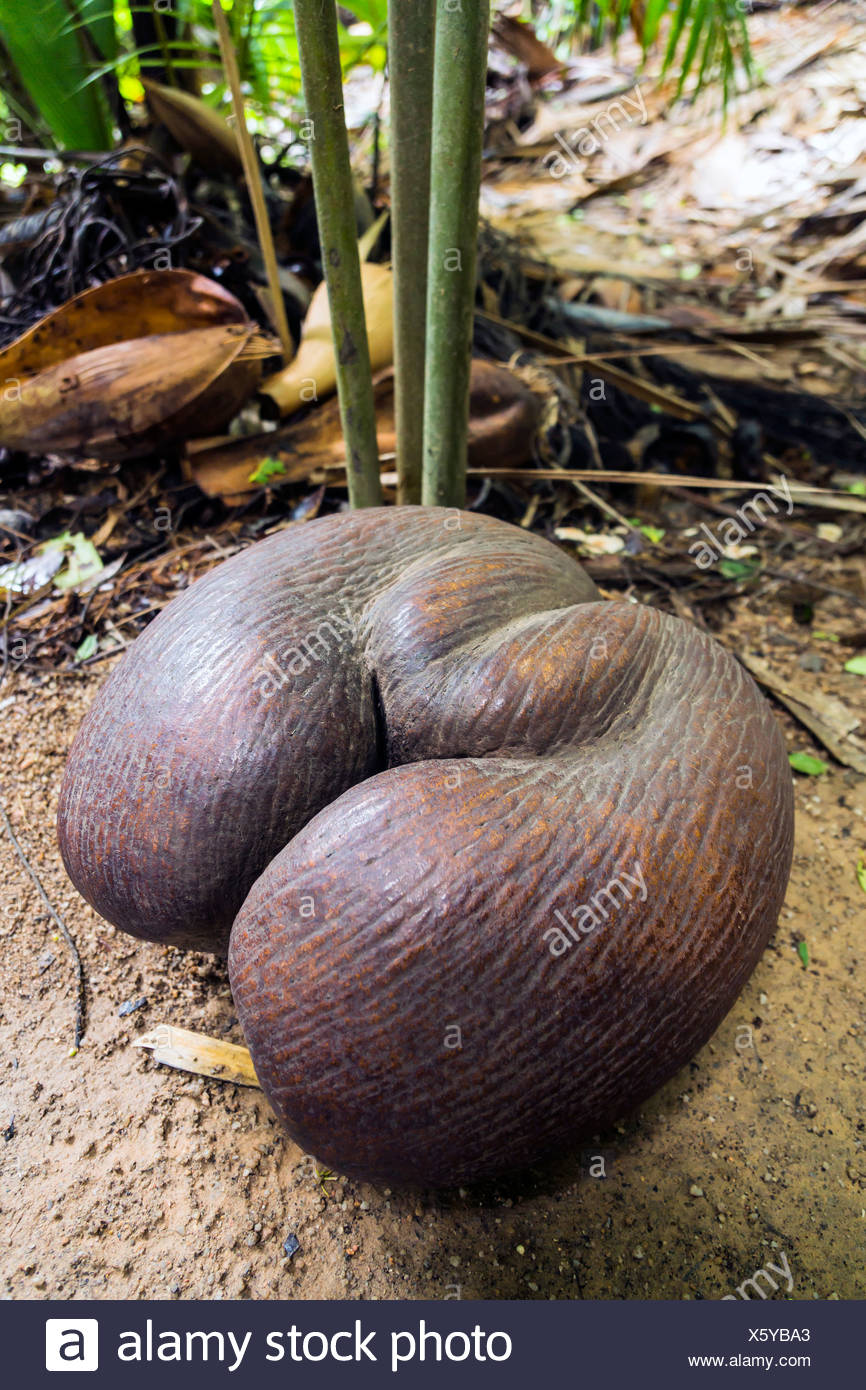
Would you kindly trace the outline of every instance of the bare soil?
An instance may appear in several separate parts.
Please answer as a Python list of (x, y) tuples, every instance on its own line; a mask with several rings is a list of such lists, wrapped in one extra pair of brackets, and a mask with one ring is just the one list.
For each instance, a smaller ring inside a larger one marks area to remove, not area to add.
[[(223, 964), (209, 957), (146, 945), (117, 933), (80, 900), (64, 875), (53, 828), (65, 752), (102, 676), (77, 674), (42, 677), (20, 671), (4, 685), (0, 707), (1, 797), (25, 851), (80, 947), (88, 981), (88, 1023), (81, 1050), (70, 1057), (75, 991), (68, 951), (0, 828), (0, 992), (2, 1173), (0, 1281), (11, 1298), (587, 1298), (866, 1297), (866, 1097), (864, 1093), (866, 897), (855, 876), (858, 857), (866, 853), (865, 779), (836, 765), (821, 778), (796, 777), (797, 831), (792, 881), (776, 936), (735, 1008), (703, 1051), (640, 1111), (577, 1152), (499, 1183), (442, 1194), (381, 1190), (319, 1170), (280, 1130), (261, 1093), (160, 1068), (130, 1042), (162, 1021), (242, 1042)], [(862, 709), (863, 680), (843, 672), (845, 649), (818, 643), (790, 619), (783, 605), (764, 602), (718, 618), (723, 641), (762, 655), (791, 680), (815, 683)], [(821, 753), (788, 715), (777, 710), (791, 748)], [(821, 627), (852, 626), (843, 600), (822, 605)], [(737, 1287), (770, 1264), (791, 1272), (752, 1286)], [(802, 657), (821, 651), (821, 674), (804, 671)], [(146, 1004), (124, 1017), (120, 1005), (142, 997)], [(290, 1234), (300, 1243), (290, 1260), (282, 1248)]]

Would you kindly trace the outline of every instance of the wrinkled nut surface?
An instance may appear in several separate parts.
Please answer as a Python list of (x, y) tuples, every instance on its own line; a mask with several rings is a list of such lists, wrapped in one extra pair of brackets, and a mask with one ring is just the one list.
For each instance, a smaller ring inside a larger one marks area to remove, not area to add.
[(229, 967), (238, 1014), (262, 1085), (293, 1138), (332, 1168), (370, 1178), (448, 1185), (523, 1164), (621, 1116), (664, 1082), (705, 1042), (735, 1000), (775, 927), (790, 870), (793, 820), (792, 782), (780, 730), (752, 681), (721, 647), (689, 625), (642, 605), (600, 600), (590, 580), (569, 558), (538, 537), (486, 517), (431, 508), (385, 508), (345, 514), (290, 528), (229, 560), (171, 603), (140, 638), (101, 691), (73, 746), (61, 797), (59, 837), (69, 876), (94, 907), (117, 926), (148, 939), (220, 950), (231, 932)]

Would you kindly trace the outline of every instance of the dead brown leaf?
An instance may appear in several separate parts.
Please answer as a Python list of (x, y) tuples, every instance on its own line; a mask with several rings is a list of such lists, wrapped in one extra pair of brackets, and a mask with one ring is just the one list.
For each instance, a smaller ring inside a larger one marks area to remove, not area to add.
[(518, 19), (501, 14), (496, 16), (493, 25), (493, 35), (503, 48), (525, 65), (530, 79), (536, 79), (561, 70), (563, 66), (550, 48), (539, 39), (530, 25)]
[(236, 134), (220, 114), (191, 94), (176, 88), (171, 88), (149, 79), (141, 78), (148, 105), (154, 115), (168, 130), (180, 147), (189, 153), (206, 172), (216, 175), (239, 174), (243, 171)]
[(133, 457), (187, 437), (223, 428), (258, 386), (262, 360), (277, 349), (247, 318), (240, 303), (219, 285), (186, 271), (147, 271), (121, 277), (84, 293), (48, 316), (0, 354), (0, 376), (7, 383), (0, 399), (0, 443), (7, 447), (35, 452), (85, 454), (106, 459)]
[(77, 353), (126, 340), (246, 321), (245, 310), (231, 293), (215, 282), (188, 270), (142, 270), (113, 279), (80, 294), (35, 324), (0, 353), (0, 378), (11, 380), (26, 378)]
[(262, 357), (273, 354), (273, 344), (252, 325), (237, 324), (194, 330), (182, 335), (156, 335), (101, 347), (54, 364), (22, 384), (20, 396), (0, 398), (0, 439), (6, 447), (35, 452), (58, 452), (117, 459), (145, 454), (164, 444), (225, 425), (255, 389), (260, 378)]

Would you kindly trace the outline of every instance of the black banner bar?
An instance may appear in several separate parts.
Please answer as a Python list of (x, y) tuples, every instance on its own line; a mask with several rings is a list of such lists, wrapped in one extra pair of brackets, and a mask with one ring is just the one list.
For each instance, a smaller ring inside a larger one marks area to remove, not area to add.
[(470, 1387), (533, 1390), (539, 1374), (569, 1385), (679, 1387), (721, 1382), (753, 1384), (748, 1372), (767, 1380), (830, 1385), (862, 1372), (862, 1304), (854, 1302), (720, 1302), (344, 1302), (130, 1302), (6, 1303), (0, 1305), (4, 1383), (14, 1387), (57, 1386), (56, 1374), (71, 1371), (85, 1377), (80, 1384), (134, 1390), (140, 1386), (212, 1390), (216, 1387), (374, 1387)]

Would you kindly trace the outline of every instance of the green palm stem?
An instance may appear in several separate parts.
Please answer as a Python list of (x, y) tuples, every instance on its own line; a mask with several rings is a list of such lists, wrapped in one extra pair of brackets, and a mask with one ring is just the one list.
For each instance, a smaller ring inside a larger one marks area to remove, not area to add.
[(427, 303), (427, 343), (424, 408), (423, 502), (430, 505), (463, 506), (465, 502), (471, 345), (477, 252), (478, 217), (490, 0), (464, 0), (454, 8), (443, 0), (437, 11), (434, 62)]
[(396, 442), (399, 504), (421, 502), (429, 201), (430, 197), (430, 133), (432, 121), (433, 63), (435, 0), (388, 0), (391, 149), (391, 204), (394, 281), (394, 345)]
[(347, 134), (344, 116), (335, 0), (294, 0), (295, 26), (307, 116), (312, 125), (310, 144), (314, 195), (333, 334), (341, 421), (343, 430), (350, 505), (354, 508), (380, 505), (382, 500), (372, 381), (355, 225), (355, 207)]

